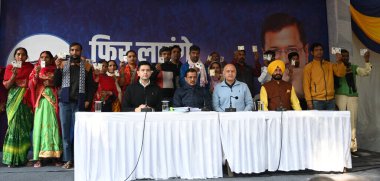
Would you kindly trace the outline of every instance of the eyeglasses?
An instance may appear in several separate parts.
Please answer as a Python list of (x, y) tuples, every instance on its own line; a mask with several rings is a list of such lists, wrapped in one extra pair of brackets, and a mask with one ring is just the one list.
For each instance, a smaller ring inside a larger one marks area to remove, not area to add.
[(289, 47), (291, 48), (281, 49), (276, 48), (278, 49), (270, 49), (276, 53), (276, 55), (279, 55), (283, 53), (288, 54), (292, 52), (296, 52), (299, 53), (299, 51), (303, 49), (303, 47), (299, 48), (295, 47)]

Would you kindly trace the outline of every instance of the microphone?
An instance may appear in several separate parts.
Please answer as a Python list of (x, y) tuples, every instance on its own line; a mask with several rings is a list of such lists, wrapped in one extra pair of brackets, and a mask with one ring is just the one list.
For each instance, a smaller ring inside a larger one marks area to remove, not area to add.
[(203, 96), (203, 102), (204, 104), (202, 109), (201, 107), (201, 111), (212, 111), (208, 108), (207, 108), (205, 99), (204, 98)]
[(229, 100), (230, 98), (230, 107), (229, 108), (225, 108), (225, 112), (236, 112), (236, 108), (233, 108), (232, 106), (232, 102), (231, 98), (239, 99), (238, 98), (238, 96), (230, 96)]
[(145, 107), (143, 108), (141, 108), (141, 112), (153, 112), (153, 109), (149, 107), (147, 107), (147, 98), (145, 88), (144, 89), (145, 103)]

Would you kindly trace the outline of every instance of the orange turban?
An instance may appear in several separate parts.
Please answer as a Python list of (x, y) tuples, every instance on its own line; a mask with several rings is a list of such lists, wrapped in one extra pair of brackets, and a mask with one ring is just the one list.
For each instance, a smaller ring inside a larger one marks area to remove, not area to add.
[(271, 76), (273, 74), (277, 67), (279, 67), (281, 70), (283, 75), (285, 71), (285, 65), (283, 61), (281, 60), (275, 60), (271, 62), (268, 67), (268, 72)]

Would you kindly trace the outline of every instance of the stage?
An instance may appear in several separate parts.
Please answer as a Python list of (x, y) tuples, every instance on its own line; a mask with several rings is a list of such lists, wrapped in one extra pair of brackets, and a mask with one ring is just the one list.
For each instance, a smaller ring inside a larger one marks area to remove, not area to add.
[[(259, 174), (237, 174), (232, 178), (228, 177), (226, 173), (223, 173), (223, 178), (213, 179), (207, 179), (212, 181), (231, 180), (237, 180), (241, 181), (250, 180), (261, 180), (265, 181), (280, 180), (305, 181), (311, 178), (319, 176), (327, 176), (337, 181), (342, 180), (362, 180), (364, 181), (369, 180), (371, 181), (380, 180), (380, 153), (373, 152), (362, 150), (358, 152), (361, 156), (357, 157), (353, 156), (352, 161), (353, 168), (346, 173), (339, 173), (317, 172), (311, 170), (288, 172), (266, 172)], [(36, 181), (69, 181), (74, 180), (74, 169), (68, 170), (53, 166), (44, 166), (40, 168), (27, 167), (13, 168), (8, 168), (6, 165), (0, 164), (0, 180), (13, 181), (27, 180)], [(174, 181), (181, 180), (186, 180), (173, 178), (168, 180)], [(32, 157), (31, 151), (28, 158)], [(2, 154), (0, 151), (0, 155), (2, 160)]]

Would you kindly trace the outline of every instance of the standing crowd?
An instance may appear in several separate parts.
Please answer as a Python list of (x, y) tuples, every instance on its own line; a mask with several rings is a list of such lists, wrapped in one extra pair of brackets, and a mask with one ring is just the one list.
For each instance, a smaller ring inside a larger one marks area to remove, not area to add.
[[(357, 119), (357, 100), (356, 75), (363, 76), (369, 75), (371, 68), (369, 61), (369, 51), (364, 55), (365, 66), (361, 67), (349, 63), (349, 51), (343, 50), (336, 55), (336, 64), (323, 58), (323, 46), (317, 42), (311, 45), (310, 50), (313, 60), (306, 64), (301, 74), (298, 50), (288, 51), (288, 61), (278, 60), (278, 51), (272, 50), (265, 51), (263, 66), (259, 61), (259, 52), (254, 52), (253, 66), (249, 65), (245, 59), (246, 51), (242, 50), (235, 51), (233, 60), (229, 63), (224, 62), (218, 52), (212, 52), (206, 62), (202, 62), (200, 58), (200, 47), (194, 45), (190, 47), (188, 60), (184, 63), (180, 62), (181, 48), (176, 45), (169, 47), (162, 47), (159, 52), (160, 56), (158, 63), (154, 64), (144, 61), (138, 61), (136, 52), (130, 49), (125, 56), (125, 61), (120, 61), (119, 66), (115, 60), (101, 60), (94, 64), (83, 57), (81, 43), (71, 43), (69, 51), (71, 55), (63, 58), (54, 56), (48, 51), (41, 52), (39, 60), (34, 65), (26, 61), (28, 57), (27, 49), (21, 47), (17, 48), (14, 53), (15, 62), (22, 65), (10, 64), (4, 69), (0, 71), (3, 82), (0, 95), (7, 95), (0, 98), (0, 111), (5, 112), (8, 121), (8, 125), (3, 144), (3, 158), (2, 162), (10, 167), (22, 166), (28, 163), (27, 154), (32, 144), (34, 167), (41, 167), (46, 159), (50, 159), (54, 165), (69, 169), (74, 167), (73, 146), (74, 141), (73, 130), (75, 122), (75, 112), (82, 111), (95, 111), (95, 101), (102, 101), (102, 112), (118, 112), (122, 111), (139, 112), (148, 109), (161, 112), (161, 104), (163, 100), (169, 101), (170, 107), (193, 107), (222, 112), (229, 108), (234, 108), (238, 111), (249, 111), (256, 110), (254, 101), (260, 100), (264, 110), (300, 110), (304, 109), (329, 110), (351, 110), (352, 138), (352, 152), (357, 150), (355, 127)], [(260, 94), (255, 96), (254, 83), (256, 78), (261, 84)], [(302, 90), (297, 90), (300, 83)], [(300, 100), (297, 95), (304, 95)]]

